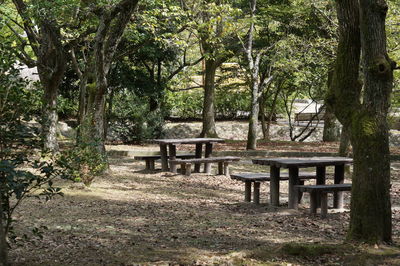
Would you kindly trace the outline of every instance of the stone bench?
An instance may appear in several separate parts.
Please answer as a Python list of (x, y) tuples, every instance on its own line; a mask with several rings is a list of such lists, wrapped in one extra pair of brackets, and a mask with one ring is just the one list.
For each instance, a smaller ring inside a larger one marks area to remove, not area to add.
[(302, 192), (308, 192), (310, 195), (310, 214), (316, 214), (317, 207), (319, 201), (321, 206), (321, 217), (324, 218), (327, 216), (328, 200), (327, 193), (331, 193), (347, 191), (351, 191), (351, 184), (347, 183), (348, 184), (340, 184), (318, 185), (295, 185), (295, 208), (297, 208), (297, 199)]
[[(251, 199), (251, 188), (253, 182), (253, 201), (256, 205), (260, 203), (260, 183), (263, 182), (270, 181), (270, 173), (239, 173), (237, 174), (232, 174), (230, 178), (241, 181), (245, 183), (245, 201), (250, 203)], [(304, 184), (304, 180), (309, 179), (315, 179), (317, 175), (313, 172), (300, 172), (299, 174), (300, 184)], [(280, 173), (280, 180), (283, 181), (290, 179), (288, 173)]]
[[(240, 160), (240, 157), (228, 156), (224, 157), (213, 157), (203, 158), (185, 159), (181, 159), (169, 160), (169, 161), (171, 165), (175, 165), (179, 164), (181, 165), (182, 173), (186, 175), (186, 176), (190, 176), (191, 174), (191, 165), (194, 164), (198, 164), (203, 163), (207, 164), (212, 163), (218, 163), (218, 174), (222, 175), (223, 174), (224, 174), (229, 177), (229, 163)], [(173, 172), (177, 173), (176, 167), (171, 167), (172, 170), (173, 168)], [(208, 174), (210, 173), (211, 168), (205, 168), (210, 170), (205, 170)]]
[[(144, 155), (142, 156), (134, 156), (134, 159), (137, 160), (144, 160), (146, 164), (145, 170), (155, 170), (155, 161), (161, 159), (161, 155)], [(180, 154), (176, 155), (176, 158), (180, 158), (185, 159), (195, 158), (195, 155), (193, 154)]]

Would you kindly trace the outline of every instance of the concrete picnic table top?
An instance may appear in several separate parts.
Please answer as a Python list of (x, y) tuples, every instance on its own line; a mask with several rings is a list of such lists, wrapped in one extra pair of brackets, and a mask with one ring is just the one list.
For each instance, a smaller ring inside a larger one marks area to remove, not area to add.
[(224, 139), (216, 138), (184, 138), (182, 139), (154, 139), (153, 141), (160, 144), (188, 144), (207, 143), (221, 143), (226, 141)]
[[(202, 147), (205, 143), (205, 153), (204, 157), (211, 157), (213, 143), (221, 143), (225, 141), (224, 139), (216, 138), (184, 138), (182, 139), (154, 139), (153, 142), (160, 144), (160, 149), (162, 169), (164, 171), (168, 170), (168, 159), (175, 159), (176, 155), (176, 144), (196, 144), (195, 158), (202, 158)], [(205, 171), (209, 173), (211, 165), (208, 163), (205, 163)], [(195, 164), (195, 172), (198, 172), (200, 168), (200, 164)], [(172, 163), (170, 171), (174, 172), (176, 165)], [(169, 148), (167, 151), (167, 146)]]

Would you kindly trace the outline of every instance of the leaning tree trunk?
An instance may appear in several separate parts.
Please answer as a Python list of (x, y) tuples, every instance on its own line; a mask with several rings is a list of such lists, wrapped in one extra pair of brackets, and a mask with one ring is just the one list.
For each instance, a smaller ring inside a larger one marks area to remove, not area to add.
[(200, 137), (218, 137), (216, 130), (215, 121), (215, 109), (214, 105), (215, 99), (215, 76), (218, 65), (216, 61), (212, 59), (205, 59), (205, 69), (204, 88), (204, 92), (203, 115), (203, 126), (201, 134), (200, 132)]
[[(354, 165), (353, 169), (350, 228), (348, 235), (349, 239), (374, 243), (391, 241), (390, 167), (387, 116), (389, 104), (389, 96), (392, 88), (393, 74), (393, 65), (386, 52), (386, 40), (384, 24), (387, 7), (384, 0), (337, 0), (337, 10), (339, 25), (339, 41), (335, 69), (332, 81), (331, 91), (327, 101), (335, 111), (335, 115), (348, 130), (353, 148)], [(363, 55), (364, 93), (362, 104), (360, 100), (361, 85), (358, 80), (361, 48)]]

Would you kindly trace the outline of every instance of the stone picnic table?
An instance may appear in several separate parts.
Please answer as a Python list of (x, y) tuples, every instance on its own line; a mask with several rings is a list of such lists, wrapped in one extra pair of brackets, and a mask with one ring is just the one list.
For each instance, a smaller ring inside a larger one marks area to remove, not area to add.
[[(212, 152), (213, 144), (216, 143), (222, 143), (226, 140), (218, 138), (184, 138), (182, 139), (158, 139), (152, 140), (160, 145), (160, 153), (161, 157), (162, 171), (168, 171), (168, 159), (173, 160), (176, 158), (176, 145), (181, 144), (193, 144), (196, 146), (195, 153), (195, 158), (202, 158), (203, 144), (205, 145), (204, 157), (207, 158), (211, 156)], [(200, 164), (196, 164), (194, 171), (199, 173), (200, 169)], [(209, 163), (205, 163), (205, 168), (208, 172), (211, 166)], [(174, 171), (175, 165), (171, 165), (171, 171)]]
[[(325, 184), (326, 178), (326, 166), (335, 166), (334, 177), (334, 184), (342, 184), (344, 181), (344, 166), (348, 164), (352, 164), (353, 160), (351, 158), (341, 157), (312, 157), (310, 158), (272, 158), (254, 159), (252, 160), (254, 164), (265, 165), (270, 166), (270, 203), (274, 206), (279, 206), (279, 192), (280, 168), (289, 168), (289, 186), (288, 191), (289, 197), (288, 208), (296, 208), (295, 199), (295, 187), (293, 186), (299, 185), (299, 169), (301, 168), (316, 167), (316, 181), (317, 185)], [(334, 192), (334, 208), (343, 208), (343, 192)]]

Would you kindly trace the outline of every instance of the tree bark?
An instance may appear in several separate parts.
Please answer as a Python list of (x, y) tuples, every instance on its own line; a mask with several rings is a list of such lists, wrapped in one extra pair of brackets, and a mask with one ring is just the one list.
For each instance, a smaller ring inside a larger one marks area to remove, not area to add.
[(343, 127), (342, 128), (342, 129), (340, 137), (339, 152), (338, 151), (339, 156), (345, 157), (349, 156), (350, 142), (349, 134), (347, 128)]
[(41, 37), (40, 35), (39, 47), (37, 51), (37, 68), (40, 80), (44, 88), (42, 120), (42, 136), (44, 149), (54, 153), (58, 151), (59, 149), (57, 138), (57, 125), (58, 121), (57, 106), (58, 89), (63, 79), (66, 67), (66, 59), (64, 49), (62, 46), (60, 29), (58, 28), (50, 22), (44, 21), (39, 21)]
[(259, 87), (257, 82), (253, 81), (252, 84), (253, 88), (252, 89), (252, 94), (251, 111), (249, 119), (249, 125), (246, 150), (256, 150), (257, 142), (257, 129), (258, 125), (259, 107)]
[(340, 137), (340, 127), (334, 114), (332, 109), (328, 106), (327, 106), (325, 110), (324, 119), (323, 140), (325, 142), (331, 142), (338, 141)]
[(215, 77), (216, 71), (219, 65), (217, 61), (213, 59), (205, 59), (205, 67), (204, 90), (203, 114), (203, 127), (201, 132), (200, 137), (218, 137), (216, 130), (215, 121), (215, 109), (214, 105), (215, 99)]
[(87, 71), (93, 71), (95, 80), (93, 88), (90, 88), (87, 112), (84, 119), (83, 125), (81, 128), (84, 141), (94, 144), (101, 155), (106, 159), (105, 140), (105, 106), (108, 84), (107, 78), (115, 52), (125, 29), (139, 0), (122, 0), (110, 9), (103, 9), (100, 13), (99, 22), (94, 42), (93, 54), (94, 62), (94, 68)]
[[(335, 115), (348, 130), (353, 148), (354, 165), (353, 169), (350, 228), (348, 235), (348, 239), (371, 243), (390, 242), (392, 229), (391, 218), (390, 187), (390, 166), (387, 115), (389, 106), (389, 97), (393, 84), (393, 70), (395, 66), (387, 55), (385, 29), (385, 21), (387, 6), (385, 0), (337, 0), (337, 9), (339, 24), (339, 40), (335, 70), (332, 81), (332, 91), (326, 102), (335, 110)], [(363, 102), (360, 101), (361, 85), (358, 80), (361, 49), (363, 54), (363, 65), (364, 87)]]
[(364, 73), (364, 86), (363, 109), (355, 116), (351, 130), (351, 140), (353, 148), (354, 164), (354, 169), (349, 237), (353, 239), (360, 239), (370, 242), (391, 242), (392, 227), (390, 193), (390, 159), (387, 116), (390, 102), (390, 96), (393, 84), (393, 73), (394, 65), (388, 55), (386, 48), (385, 20), (388, 7), (385, 0), (360, 0), (360, 19), (363, 75)]

